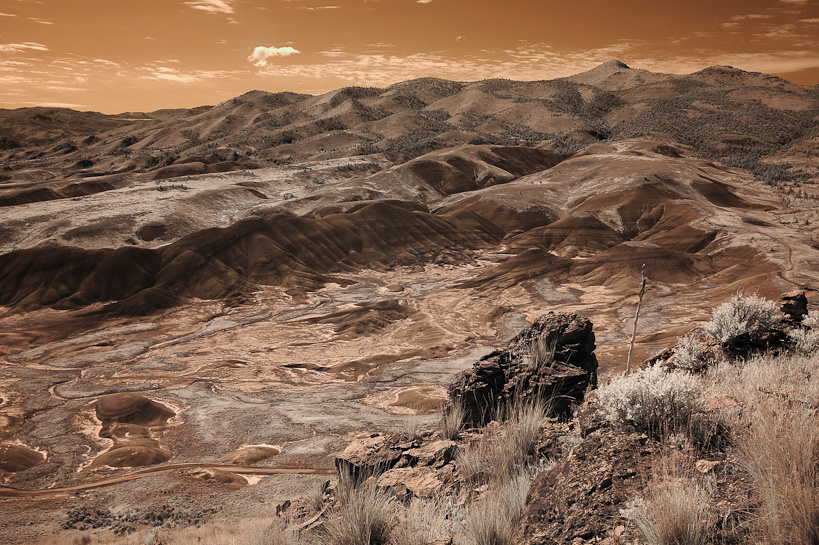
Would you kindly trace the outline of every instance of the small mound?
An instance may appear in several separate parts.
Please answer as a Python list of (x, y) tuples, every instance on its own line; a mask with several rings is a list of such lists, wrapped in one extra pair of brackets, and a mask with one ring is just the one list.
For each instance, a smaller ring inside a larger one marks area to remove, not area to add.
[(4, 443), (0, 443), (0, 471), (15, 472), (24, 471), (36, 466), (45, 460), (45, 456), (41, 453), (36, 451), (19, 445)]
[(129, 445), (110, 450), (98, 456), (89, 467), (93, 468), (107, 466), (120, 468), (127, 467), (140, 467), (153, 465), (166, 462), (172, 458), (172, 453), (161, 448)]
[(422, 386), (407, 389), (399, 393), (396, 400), (389, 405), (391, 406), (412, 409), (417, 414), (431, 414), (440, 412), (443, 405), (447, 400), (447, 395), (443, 388), (434, 386)]
[(240, 465), (252, 465), (261, 461), (271, 458), (280, 454), (281, 449), (277, 447), (263, 446), (249, 446), (238, 449), (227, 456), (222, 460), (225, 463)]
[(105, 424), (116, 422), (121, 423), (134, 424), (142, 426), (152, 426), (163, 425), (177, 414), (161, 404), (134, 393), (117, 393), (104, 396), (97, 400), (94, 405), (97, 418)]
[(239, 475), (225, 471), (210, 469), (194, 473), (196, 476), (203, 480), (214, 481), (223, 484), (228, 484), (247, 485), (248, 483), (247, 479)]

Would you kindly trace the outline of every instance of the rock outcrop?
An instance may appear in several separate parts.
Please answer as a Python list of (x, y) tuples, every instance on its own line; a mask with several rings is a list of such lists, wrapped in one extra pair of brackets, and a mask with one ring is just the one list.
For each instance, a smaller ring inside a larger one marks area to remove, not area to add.
[(408, 439), (399, 435), (374, 434), (357, 438), (336, 458), (336, 467), (339, 475), (349, 475), (353, 480), (359, 482), (373, 476), (379, 488), (389, 489), (396, 497), (409, 498), (414, 497), (429, 498), (444, 488), (445, 484), (452, 481), (453, 468), (450, 463), (454, 458), (458, 447), (452, 440), (442, 439), (432, 432), (428, 432), (415, 439)]
[(475, 426), (484, 424), (491, 418), (496, 408), (515, 401), (525, 401), (540, 398), (548, 403), (553, 413), (559, 415), (567, 414), (573, 405), (580, 403), (587, 389), (596, 386), (598, 362), (594, 353), (595, 340), (592, 321), (574, 314), (551, 312), (540, 317), (528, 328), (512, 339), (506, 349), (486, 355), (470, 369), (459, 374), (450, 385), (448, 391), (449, 400), (444, 410), (451, 410), (454, 403), (461, 403), (465, 413), (464, 423)]
[(598, 430), (593, 432), (566, 457), (549, 469), (539, 474), (531, 486), (514, 543), (529, 545), (593, 543), (615, 543), (625, 529), (621, 525), (620, 511), (627, 502), (639, 494), (651, 472), (651, 467), (657, 458), (646, 435), (635, 433), (625, 435), (608, 430)]
[(780, 309), (785, 315), (785, 321), (798, 324), (802, 322), (803, 318), (808, 315), (808, 301), (804, 291), (793, 291), (791, 292), (783, 293), (780, 300), (781, 305)]

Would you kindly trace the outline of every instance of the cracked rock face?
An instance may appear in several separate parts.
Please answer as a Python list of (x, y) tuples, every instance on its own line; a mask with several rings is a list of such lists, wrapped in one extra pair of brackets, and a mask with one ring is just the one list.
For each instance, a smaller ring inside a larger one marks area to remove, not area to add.
[(534, 323), (511, 340), (506, 349), (489, 354), (469, 369), (457, 376), (448, 389), (448, 411), (456, 401), (462, 404), (465, 414), (464, 422), (470, 425), (483, 425), (490, 419), (497, 407), (513, 401), (526, 401), (540, 398), (547, 402), (556, 415), (567, 414), (573, 405), (580, 404), (588, 387), (596, 387), (598, 363), (595, 354), (595, 338), (591, 321), (572, 313), (550, 313), (538, 318)]
[(641, 434), (621, 434), (606, 430), (597, 430), (590, 435), (566, 457), (549, 469), (538, 475), (531, 487), (514, 542), (527, 545), (544, 544), (566, 544), (608, 537), (619, 524), (619, 510), (641, 490), (654, 462), (654, 454), (646, 436)]

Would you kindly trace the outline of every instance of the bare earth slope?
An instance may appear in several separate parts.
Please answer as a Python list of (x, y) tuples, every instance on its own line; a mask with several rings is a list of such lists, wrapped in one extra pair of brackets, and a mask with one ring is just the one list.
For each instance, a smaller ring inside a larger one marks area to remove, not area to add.
[(819, 209), (816, 198), (819, 97), (814, 89), (721, 66), (685, 76), (653, 74), (613, 62), (571, 78), (540, 82), (414, 80), (382, 89), (349, 88), (318, 96), (253, 92), (211, 108), (115, 116), (54, 110), (0, 111), (0, 123), (14, 128), (0, 152), (0, 482), (0, 533), (7, 542), (33, 543), (57, 531), (70, 509), (104, 507), (142, 521), (168, 509), (187, 514), (176, 522), (267, 516), (275, 505), (319, 485), (337, 452), (357, 433), (397, 428), (411, 415), (434, 421), (451, 377), (518, 333), (527, 323), (548, 310), (577, 311), (593, 320), (603, 376), (623, 368), (642, 265), (649, 279), (635, 349), (644, 358), (707, 318), (709, 310), (741, 289), (773, 297), (797, 286), (816, 299), (819, 282)]

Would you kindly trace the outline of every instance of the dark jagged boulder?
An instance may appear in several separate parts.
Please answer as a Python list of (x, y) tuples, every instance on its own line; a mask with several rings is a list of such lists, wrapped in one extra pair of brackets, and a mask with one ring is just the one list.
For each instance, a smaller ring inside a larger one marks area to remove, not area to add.
[(799, 324), (808, 313), (808, 301), (804, 291), (794, 291), (781, 294), (780, 309), (785, 315), (785, 320), (788, 322)]
[(596, 386), (598, 362), (594, 353), (595, 340), (592, 321), (574, 314), (551, 312), (538, 318), (533, 324), (510, 341), (506, 349), (486, 355), (470, 369), (458, 374), (448, 389), (449, 401), (445, 410), (450, 410), (454, 403), (460, 403), (465, 411), (465, 424), (476, 426), (484, 424), (491, 419), (496, 408), (515, 401), (526, 401), (540, 398), (547, 402), (555, 415), (567, 415), (572, 406), (581, 402), (587, 389)]

